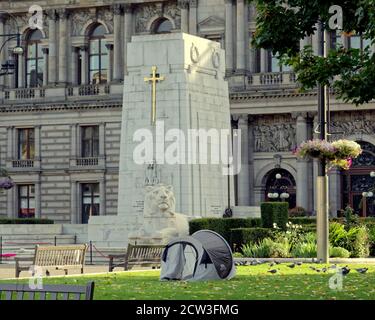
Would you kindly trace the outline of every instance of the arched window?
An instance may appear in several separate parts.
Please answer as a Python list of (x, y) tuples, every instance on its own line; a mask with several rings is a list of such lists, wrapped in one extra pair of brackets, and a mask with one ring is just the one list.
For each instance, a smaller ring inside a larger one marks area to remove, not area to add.
[(43, 85), (43, 78), (44, 62), (41, 44), (41, 40), (43, 36), (40, 30), (35, 30), (28, 35), (26, 43), (26, 87), (35, 87)]
[[(264, 178), (265, 184), (265, 201), (279, 201), (283, 200), (289, 203), (289, 208), (294, 208), (296, 205), (296, 183), (291, 173), (284, 169), (278, 168), (280, 169), (274, 169), (268, 172)], [(283, 199), (279, 196), (283, 193), (288, 193), (288, 198)], [(277, 197), (271, 199), (269, 196), (271, 194), (277, 194)]]
[(161, 18), (163, 19), (159, 19), (155, 24), (153, 30), (153, 32), (158, 34), (163, 33), (170, 33), (173, 28), (171, 21), (165, 18)]
[(108, 51), (105, 45), (104, 36), (106, 31), (103, 25), (99, 24), (92, 31), (89, 40), (89, 79), (90, 83), (95, 84), (103, 83), (107, 82), (108, 56)]

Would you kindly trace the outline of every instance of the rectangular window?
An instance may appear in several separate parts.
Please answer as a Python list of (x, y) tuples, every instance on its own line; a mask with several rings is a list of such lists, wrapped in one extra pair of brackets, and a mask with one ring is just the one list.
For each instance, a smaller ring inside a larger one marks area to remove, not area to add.
[(18, 158), (19, 160), (23, 160), (34, 159), (35, 153), (35, 148), (34, 129), (32, 128), (27, 128), (23, 129), (18, 129)]
[(18, 188), (18, 217), (21, 218), (34, 218), (35, 216), (35, 186), (33, 185), (19, 185)]
[(98, 157), (99, 153), (99, 126), (85, 126), (81, 128), (81, 133), (82, 141), (81, 139), (82, 147), (82, 152), (81, 156), (84, 158), (94, 157)]
[(82, 195), (81, 204), (82, 202), (82, 223), (84, 224), (88, 223), (90, 216), (95, 216), (99, 215), (100, 205), (99, 183), (85, 183), (81, 185)]

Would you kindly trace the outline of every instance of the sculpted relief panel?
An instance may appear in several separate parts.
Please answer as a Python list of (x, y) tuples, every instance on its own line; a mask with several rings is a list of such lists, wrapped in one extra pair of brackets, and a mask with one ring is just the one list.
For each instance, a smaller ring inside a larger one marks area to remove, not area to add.
[(149, 24), (153, 18), (157, 17), (161, 17), (165, 16), (165, 17), (173, 19), (175, 25), (177, 29), (180, 28), (181, 22), (180, 11), (178, 8), (176, 3), (169, 2), (165, 4), (159, 3), (147, 4), (143, 4), (136, 7), (134, 11), (134, 18), (136, 23), (135, 28), (136, 33), (149, 32), (148, 28)]
[(72, 12), (71, 16), (72, 36), (78, 36), (84, 34), (85, 30), (84, 29), (87, 25), (87, 23), (91, 21), (91, 22), (100, 21), (105, 23), (111, 34), (113, 31), (113, 13), (110, 8), (101, 8), (96, 11), (88, 10), (90, 9)]
[(296, 145), (296, 137), (295, 139), (296, 125), (293, 123), (276, 123), (272, 124), (259, 124), (254, 126), (254, 147), (256, 152), (270, 152), (291, 151)]

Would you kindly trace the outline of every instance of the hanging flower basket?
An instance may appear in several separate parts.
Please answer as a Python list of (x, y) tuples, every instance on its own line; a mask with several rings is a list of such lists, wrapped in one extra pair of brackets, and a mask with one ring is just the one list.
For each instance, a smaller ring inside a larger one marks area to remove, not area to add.
[(0, 167), (0, 189), (4, 189), (6, 190), (11, 189), (15, 185), (13, 181), (5, 169), (1, 169)]
[(302, 143), (295, 149), (294, 153), (297, 157), (305, 159), (308, 158), (326, 159), (328, 164), (333, 167), (334, 166), (338, 167), (342, 169), (347, 170), (351, 167), (352, 163), (352, 159), (356, 158), (363, 152), (359, 144), (353, 141), (343, 139), (335, 141), (331, 143), (324, 140), (314, 139)]

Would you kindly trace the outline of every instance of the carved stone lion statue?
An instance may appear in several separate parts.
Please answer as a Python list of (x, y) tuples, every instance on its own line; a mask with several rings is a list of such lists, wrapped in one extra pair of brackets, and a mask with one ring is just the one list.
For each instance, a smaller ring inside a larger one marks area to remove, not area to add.
[(187, 216), (179, 213), (175, 213), (175, 199), (172, 186), (162, 184), (158, 184), (154, 186), (148, 186), (145, 188), (144, 217), (143, 227), (137, 234), (137, 238), (157, 238), (162, 239), (163, 244), (167, 242), (171, 239), (176, 237), (187, 236), (189, 233), (189, 228)]

